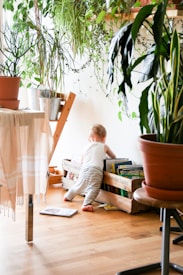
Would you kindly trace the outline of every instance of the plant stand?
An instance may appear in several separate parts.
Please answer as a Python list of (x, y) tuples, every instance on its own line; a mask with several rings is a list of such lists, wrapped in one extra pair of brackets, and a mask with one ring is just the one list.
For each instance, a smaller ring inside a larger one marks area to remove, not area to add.
[(144, 273), (148, 273), (150, 271), (157, 269), (161, 269), (161, 275), (167, 275), (169, 274), (169, 270), (170, 268), (177, 271), (178, 273), (183, 274), (183, 267), (174, 263), (169, 262), (170, 244), (170, 217), (173, 216), (183, 232), (183, 222), (178, 213), (176, 209), (178, 208), (182, 208), (183, 204), (183, 202), (177, 201), (164, 201), (155, 199), (148, 196), (144, 188), (140, 188), (134, 192), (134, 199), (138, 201), (140, 203), (142, 203), (146, 205), (155, 207), (162, 208), (163, 213), (162, 241), (161, 262), (156, 263), (143, 266), (131, 269), (124, 271), (118, 272), (117, 275), (127, 274), (130, 275), (135, 275)]
[[(63, 130), (64, 126), (66, 122), (71, 109), (76, 95), (74, 93), (70, 92), (67, 97), (60, 114), (59, 118), (57, 122), (56, 127), (54, 134), (54, 141), (53, 148), (52, 152), (50, 156), (50, 160), (48, 161), (51, 161), (51, 159), (55, 150), (56, 147), (61, 134)], [(56, 176), (57, 178), (56, 180), (55, 175), (50, 175), (49, 178), (49, 184), (56, 183), (60, 183), (61, 181), (62, 176), (57, 174)], [(57, 180), (57, 182), (54, 181)]]
[[(183, 241), (183, 235), (181, 235), (179, 236), (175, 238), (174, 238), (172, 242), (174, 243), (172, 244), (177, 244), (182, 241)], [(170, 230), (172, 232), (182, 232), (181, 228), (177, 226), (173, 226), (173, 228), (171, 225)], [(163, 213), (162, 212), (164, 211), (160, 210), (160, 217), (162, 221), (163, 219), (163, 215), (162, 217)], [(162, 225), (160, 228), (160, 231), (162, 231)], [(178, 212), (177, 209), (176, 211)]]

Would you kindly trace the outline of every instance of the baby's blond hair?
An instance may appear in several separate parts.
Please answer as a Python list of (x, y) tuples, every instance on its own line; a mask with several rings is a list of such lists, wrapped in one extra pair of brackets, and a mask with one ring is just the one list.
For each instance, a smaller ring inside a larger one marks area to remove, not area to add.
[(100, 124), (94, 124), (91, 129), (90, 132), (90, 133), (98, 136), (102, 138), (106, 137), (107, 133), (107, 132), (104, 126)]

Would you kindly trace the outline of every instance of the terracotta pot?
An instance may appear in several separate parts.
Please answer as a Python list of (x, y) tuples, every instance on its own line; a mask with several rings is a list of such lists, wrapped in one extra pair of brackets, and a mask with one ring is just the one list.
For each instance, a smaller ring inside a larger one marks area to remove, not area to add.
[(17, 100), (10, 100), (12, 99), (8, 100), (1, 100), (0, 98), (0, 108), (5, 108), (9, 109), (16, 110), (19, 108), (19, 102), (21, 101)]
[(16, 77), (0, 76), (0, 107), (3, 108), (14, 109), (14, 110), (18, 109), (19, 105), (18, 95), (19, 93), (20, 81), (20, 77)]
[(143, 186), (145, 188), (149, 195), (157, 199), (168, 200), (183, 200), (183, 145), (177, 144), (172, 144), (156, 142), (156, 135), (143, 135), (139, 138), (140, 148), (142, 153), (142, 157), (145, 179)]
[(0, 100), (8, 100), (10, 99), (17, 100), (19, 91), (20, 83), (20, 77), (14, 77), (0, 76)]
[(181, 0), (171, 0), (170, 2), (174, 3), (175, 4), (179, 4), (183, 1)]
[(181, 4), (182, 0), (172, 0), (168, 2), (171, 4), (171, 7), (173, 3), (173, 9), (182, 10), (183, 9), (183, 5)]
[(149, 5), (151, 2), (150, 0), (140, 0), (141, 6)]

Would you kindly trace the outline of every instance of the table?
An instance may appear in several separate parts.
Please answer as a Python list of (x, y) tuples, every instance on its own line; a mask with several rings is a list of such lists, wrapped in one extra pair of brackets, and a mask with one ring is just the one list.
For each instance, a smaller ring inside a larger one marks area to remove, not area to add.
[(1, 195), (1, 202), (0, 200), (1, 207), (6, 213), (6, 209), (12, 209), (13, 218), (15, 218), (16, 207), (16, 203), (23, 204), (25, 198), (26, 216), (26, 223), (25, 238), (28, 242), (33, 241), (33, 196), (37, 197), (38, 200), (42, 193), (43, 199), (46, 194), (48, 179), (48, 168), (50, 156), (52, 152), (53, 143), (53, 139), (48, 119), (44, 112), (23, 110), (13, 110), (0, 108), (0, 173)]

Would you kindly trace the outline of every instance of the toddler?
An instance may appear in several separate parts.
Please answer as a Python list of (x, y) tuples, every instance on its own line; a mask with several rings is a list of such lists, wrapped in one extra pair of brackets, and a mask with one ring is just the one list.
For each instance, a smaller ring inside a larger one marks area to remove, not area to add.
[(100, 124), (94, 124), (89, 133), (89, 143), (86, 147), (82, 156), (82, 164), (77, 182), (73, 187), (71, 187), (64, 197), (64, 201), (71, 201), (78, 194), (85, 194), (85, 196), (82, 207), (82, 211), (88, 211), (92, 212), (94, 211), (92, 203), (96, 198), (100, 190), (101, 185), (103, 178), (103, 169), (104, 161), (105, 157), (116, 158), (116, 155), (112, 151), (109, 146), (105, 144), (106, 138), (107, 133), (105, 127)]

